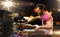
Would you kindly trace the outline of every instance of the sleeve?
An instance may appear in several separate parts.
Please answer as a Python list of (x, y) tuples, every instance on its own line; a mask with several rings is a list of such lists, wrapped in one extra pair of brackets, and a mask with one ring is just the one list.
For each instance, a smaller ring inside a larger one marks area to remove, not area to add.
[(45, 20), (48, 21), (51, 19), (51, 15), (45, 15)]

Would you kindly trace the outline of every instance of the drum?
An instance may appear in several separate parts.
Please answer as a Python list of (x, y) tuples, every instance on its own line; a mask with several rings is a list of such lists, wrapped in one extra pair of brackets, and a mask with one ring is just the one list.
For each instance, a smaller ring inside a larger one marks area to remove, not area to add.
[(23, 29), (21, 30), (27, 29), (31, 29), (36, 28), (32, 26), (34, 25), (29, 24), (21, 23), (20, 22), (18, 29), (20, 30)]
[(24, 23), (19, 23), (18, 30), (22, 31), (23, 30), (24, 30), (26, 26), (25, 25)]

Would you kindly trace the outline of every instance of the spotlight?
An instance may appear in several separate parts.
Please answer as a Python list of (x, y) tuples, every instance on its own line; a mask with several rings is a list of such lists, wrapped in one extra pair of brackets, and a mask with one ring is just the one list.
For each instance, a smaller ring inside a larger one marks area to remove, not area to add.
[(7, 0), (8, 1), (3, 2), (3, 3), (5, 7), (9, 7), (12, 6), (12, 2)]

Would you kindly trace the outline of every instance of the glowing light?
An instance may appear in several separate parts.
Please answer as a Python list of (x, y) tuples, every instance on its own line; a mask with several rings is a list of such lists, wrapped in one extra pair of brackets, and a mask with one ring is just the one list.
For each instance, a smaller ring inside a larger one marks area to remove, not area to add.
[(8, 1), (4, 2), (3, 3), (5, 7), (9, 7), (12, 6), (12, 2), (7, 0)]
[(52, 15), (52, 11), (48, 12)]
[(56, 0), (59, 1), (60, 3), (60, 0)]
[(60, 12), (60, 9), (57, 9), (58, 12)]
[(30, 18), (33, 19), (33, 16), (31, 14)]
[(60, 34), (60, 31), (55, 31), (54, 34)]

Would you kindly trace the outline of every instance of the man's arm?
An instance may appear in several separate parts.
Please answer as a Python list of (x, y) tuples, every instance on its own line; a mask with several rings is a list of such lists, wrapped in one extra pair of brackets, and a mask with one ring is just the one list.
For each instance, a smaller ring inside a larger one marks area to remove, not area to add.
[(54, 21), (50, 20), (45, 23), (47, 24), (39, 27), (41, 29), (51, 29), (53, 26), (53, 22)]
[(46, 25), (38, 26), (34, 29), (52, 29), (53, 27), (53, 22), (54, 21), (50, 20), (46, 22)]
[(32, 19), (27, 21), (29, 22), (34, 21), (34, 20), (42, 18), (39, 16), (37, 16), (32, 18), (30, 18)]

